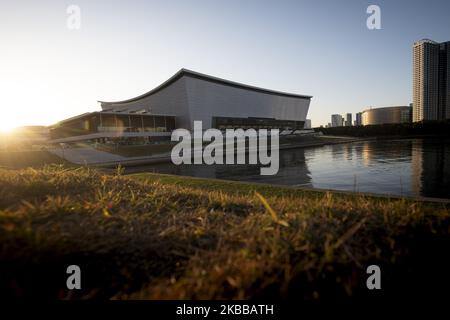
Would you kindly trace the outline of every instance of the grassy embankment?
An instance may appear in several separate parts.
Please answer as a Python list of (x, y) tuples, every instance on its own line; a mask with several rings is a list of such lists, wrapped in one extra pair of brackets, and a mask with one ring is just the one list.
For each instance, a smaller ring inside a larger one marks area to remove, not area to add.
[[(450, 210), (448, 205), (400, 199), (390, 199), (231, 182), (215, 181), (151, 174), (141, 174), (132, 176), (106, 175), (86, 168), (66, 169), (53, 167), (40, 170), (0, 170), (0, 295), (36, 298), (201, 298), (285, 298), (300, 301), (358, 301), (377, 294), (366, 289), (366, 267), (374, 262), (381, 267), (383, 292), (377, 297), (384, 300), (434, 294), (431, 288), (444, 287), (449, 265), (446, 259), (450, 242)], [(71, 264), (80, 265), (82, 272), (82, 290), (69, 292), (65, 289), (66, 267)]]

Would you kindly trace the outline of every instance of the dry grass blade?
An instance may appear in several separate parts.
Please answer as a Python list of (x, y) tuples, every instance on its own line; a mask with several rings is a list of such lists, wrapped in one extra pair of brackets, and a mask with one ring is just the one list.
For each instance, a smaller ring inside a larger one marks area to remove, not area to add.
[(272, 208), (264, 197), (259, 193), (255, 191), (255, 195), (257, 196), (264, 206), (271, 216), (273, 221), (276, 223), (281, 225), (287, 227), (289, 226), (288, 222), (283, 220), (279, 219), (277, 214), (276, 213)]
[(357, 223), (348, 230), (347, 231), (345, 234), (340, 237), (334, 245), (334, 249), (338, 248), (340, 246), (355, 234), (365, 222), (367, 218), (363, 218), (360, 222)]

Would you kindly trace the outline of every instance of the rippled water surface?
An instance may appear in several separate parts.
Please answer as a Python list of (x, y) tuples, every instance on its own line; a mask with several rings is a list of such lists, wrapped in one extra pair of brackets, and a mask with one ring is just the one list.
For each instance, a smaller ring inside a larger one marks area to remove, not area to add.
[(187, 165), (177, 166), (170, 164), (164, 164), (141, 167), (136, 170), (201, 177), (245, 181), (249, 181), (327, 189), (380, 193), (385, 194), (450, 198), (450, 140), (430, 139), (416, 139), (412, 140), (389, 140), (360, 142), (302, 149), (280, 150), (280, 168), (278, 174), (274, 176), (261, 176), (259, 167), (254, 165), (215, 165), (211, 166), (203, 165)]

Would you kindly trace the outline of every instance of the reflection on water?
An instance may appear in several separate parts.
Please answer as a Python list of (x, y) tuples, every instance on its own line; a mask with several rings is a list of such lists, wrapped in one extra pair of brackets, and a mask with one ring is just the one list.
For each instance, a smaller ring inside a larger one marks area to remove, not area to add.
[(450, 141), (435, 139), (416, 139), (410, 140), (372, 141), (333, 145), (313, 148), (285, 150), (280, 151), (280, 170), (276, 176), (261, 176), (258, 165), (187, 165), (175, 166), (171, 164), (164, 164), (138, 168), (137, 171), (150, 171), (200, 177), (256, 182), (340, 190), (414, 196), (450, 198)]

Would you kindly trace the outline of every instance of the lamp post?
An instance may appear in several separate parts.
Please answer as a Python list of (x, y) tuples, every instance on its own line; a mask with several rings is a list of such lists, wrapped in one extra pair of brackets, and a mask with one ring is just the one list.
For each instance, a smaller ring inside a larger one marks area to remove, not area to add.
[(60, 143), (60, 145), (62, 152), (62, 157), (64, 161), (65, 159), (65, 145), (64, 143)]

